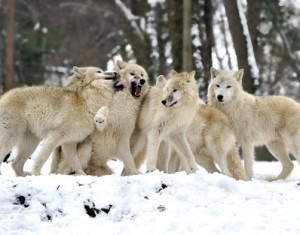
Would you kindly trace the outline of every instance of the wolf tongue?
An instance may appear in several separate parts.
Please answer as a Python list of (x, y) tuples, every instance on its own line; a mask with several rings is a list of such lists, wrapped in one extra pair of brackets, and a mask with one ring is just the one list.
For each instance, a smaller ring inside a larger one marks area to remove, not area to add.
[(141, 87), (138, 85), (136, 85), (135, 88), (135, 96), (138, 96), (136, 97), (140, 96), (141, 91)]

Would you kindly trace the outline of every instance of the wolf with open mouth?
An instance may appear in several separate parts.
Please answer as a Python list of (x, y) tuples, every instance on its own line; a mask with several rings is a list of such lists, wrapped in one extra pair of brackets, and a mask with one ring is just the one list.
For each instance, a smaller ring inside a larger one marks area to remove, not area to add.
[[(134, 163), (130, 148), (130, 139), (135, 127), (136, 122), (143, 100), (149, 89), (148, 80), (148, 76), (144, 68), (136, 64), (118, 61), (116, 65), (117, 69), (117, 76), (114, 86), (115, 92), (111, 101), (100, 108), (94, 119), (98, 130), (97, 130), (88, 138), (83, 142), (78, 145), (78, 154), (82, 164), (82, 167), (87, 174), (100, 176), (112, 173), (107, 164), (107, 161), (112, 158), (117, 158), (124, 162), (124, 171), (126, 175), (138, 174), (139, 172)], [(57, 173), (61, 173), (68, 174), (73, 170), (62, 162), (58, 167)]]

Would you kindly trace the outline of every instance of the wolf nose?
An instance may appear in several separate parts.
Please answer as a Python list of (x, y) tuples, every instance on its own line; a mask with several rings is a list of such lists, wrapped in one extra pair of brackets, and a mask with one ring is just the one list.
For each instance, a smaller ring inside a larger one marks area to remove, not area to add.
[(223, 95), (218, 95), (217, 98), (220, 102), (221, 101), (223, 100)]
[(162, 103), (164, 105), (166, 105), (167, 101), (165, 100), (163, 100)]
[(146, 82), (145, 79), (141, 79), (139, 83), (142, 85)]

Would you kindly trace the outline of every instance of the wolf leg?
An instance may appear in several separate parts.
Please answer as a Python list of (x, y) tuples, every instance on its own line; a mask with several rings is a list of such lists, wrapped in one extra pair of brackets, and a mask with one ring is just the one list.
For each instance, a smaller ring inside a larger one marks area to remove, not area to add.
[(25, 173), (23, 169), (26, 161), (32, 154), (35, 150), (40, 142), (40, 139), (35, 137), (34, 135), (30, 134), (27, 133), (23, 139), (22, 137), (22, 141), (20, 141), (17, 147), (17, 155), (13, 163), (12, 162), (12, 167), (17, 177), (18, 176), (25, 176), (29, 174), (30, 173)]
[(157, 169), (157, 160), (159, 148), (161, 142), (163, 137), (161, 136), (163, 135), (157, 135), (155, 129), (153, 130), (151, 130), (148, 135), (148, 139), (146, 151), (146, 158), (145, 156), (146, 162), (146, 168), (147, 172), (151, 172)]
[(73, 170), (74, 170), (77, 175), (86, 175), (83, 169), (82, 170), (81, 162), (80, 162), (76, 147), (77, 147), (77, 143), (64, 143), (62, 146), (62, 153), (69, 163), (69, 164)]
[[(1, 165), (1, 164), (3, 161), (5, 157), (12, 149), (14, 145), (13, 145), (11, 141), (11, 143), (7, 143), (7, 141), (4, 141), (3, 138), (0, 138), (0, 167)], [(1, 175), (1, 170), (0, 173)]]
[(251, 180), (253, 177), (253, 163), (255, 158), (254, 155), (254, 148), (253, 144), (249, 143), (242, 143), (241, 145), (242, 151), (242, 155), (244, 160), (244, 164), (247, 178), (247, 180)]
[(294, 165), (290, 158), (288, 154), (288, 151), (284, 142), (280, 140), (278, 140), (270, 142), (266, 145), (271, 154), (281, 162), (282, 166), (282, 170), (281, 173), (273, 180), (285, 179), (290, 175), (294, 167)]
[(48, 137), (43, 140), (43, 144), (42, 147), (36, 157), (34, 163), (32, 170), (32, 174), (37, 175), (39, 175), (43, 166), (52, 153), (56, 147), (62, 144), (61, 141), (60, 134), (58, 133), (51, 133), (53, 134), (49, 134)]
[(166, 172), (164, 173), (168, 173), (169, 161), (170, 161), (171, 153), (171, 144), (169, 140), (170, 139), (166, 139), (162, 140), (160, 145), (159, 148), (158, 155), (157, 168), (160, 170)]
[(127, 175), (131, 175), (138, 174), (140, 173), (136, 167), (130, 150), (129, 139), (129, 138), (122, 137), (124, 138), (120, 140), (117, 146), (117, 149), (116, 156), (122, 160), (124, 165), (124, 170), (122, 174)]
[(186, 133), (180, 133), (176, 135), (173, 135), (172, 137), (173, 147), (175, 148), (178, 153), (178, 154), (181, 159), (182, 166), (184, 167), (186, 172), (189, 173), (193, 173), (197, 171), (198, 169), (193, 152), (191, 150), (185, 134)]
[(61, 146), (60, 146), (56, 148), (55, 149), (52, 153), (52, 157), (50, 173), (52, 174), (59, 173), (58, 171), (58, 167), (59, 165), (62, 161), (62, 153)]
[(181, 170), (181, 161), (179, 156), (177, 152), (171, 149), (171, 154), (168, 165), (168, 173), (173, 173), (177, 172)]
[[(134, 161), (135, 167), (138, 169), (144, 161), (145, 157), (144, 150), (145, 144), (146, 146), (145, 140), (143, 136), (139, 136), (139, 137), (135, 143), (133, 144), (132, 145), (131, 150), (131, 154)], [(123, 176), (128, 175), (128, 174), (124, 168), (121, 174)]]
[(105, 129), (108, 125), (109, 108), (108, 106), (102, 106), (98, 111), (94, 118), (94, 119), (97, 129), (101, 131)]

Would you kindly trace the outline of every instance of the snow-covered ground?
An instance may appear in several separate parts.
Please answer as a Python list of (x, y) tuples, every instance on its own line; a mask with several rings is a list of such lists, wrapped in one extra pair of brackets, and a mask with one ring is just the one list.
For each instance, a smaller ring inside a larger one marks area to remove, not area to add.
[[(280, 173), (280, 164), (276, 162), (255, 162), (256, 179), (250, 182), (236, 181), (220, 174), (209, 174), (201, 170), (195, 174), (187, 175), (182, 172), (174, 174), (165, 174), (160, 172), (124, 177), (119, 176), (122, 165), (119, 161), (111, 161), (111, 165), (115, 171), (114, 175), (101, 177), (48, 175), (49, 163), (43, 168), (44, 176), (14, 177), (10, 164), (3, 163), (0, 179), (0, 234), (52, 234), (127, 234), (225, 234), (273, 234), (300, 234), (300, 213), (299, 209), (300, 199), (300, 168), (296, 162), (294, 172), (287, 180), (269, 183), (264, 180), (267, 175)], [(32, 164), (32, 159), (25, 165), (28, 170)]]

